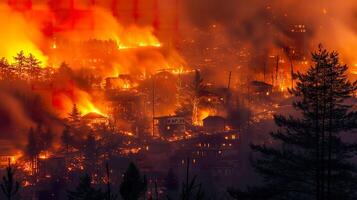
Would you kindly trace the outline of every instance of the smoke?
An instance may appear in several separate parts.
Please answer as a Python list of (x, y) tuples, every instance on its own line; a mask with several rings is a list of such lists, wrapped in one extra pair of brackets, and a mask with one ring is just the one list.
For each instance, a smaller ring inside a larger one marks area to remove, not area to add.
[(58, 119), (54, 111), (50, 106), (50, 102), (45, 97), (45, 96), (31, 90), (28, 85), (21, 82), (12, 82), (11, 85), (1, 80), (0, 95), (0, 140), (4, 142), (5, 141), (16, 149), (23, 149), (26, 144), (27, 134), (30, 128), (39, 125), (52, 130), (56, 133), (60, 132), (62, 124)]
[[(356, 32), (357, 8), (356, 10), (357, 3), (353, 0), (340, 1), (336, 0), (327, 1), (321, 0), (314, 1), (302, 0), (286, 0), (288, 1), (274, 0), (267, 1), (253, 0), (248, 1), (242, 0), (227, 0), (223, 1), (217, 0), (184, 0), (183, 7), (189, 24), (201, 31), (209, 31), (213, 25), (220, 27), (220, 34), (224, 34), (226, 38), (226, 47), (230, 48), (238, 42), (243, 45), (235, 48), (247, 47), (252, 54), (250, 65), (256, 69), (261, 70), (269, 55), (275, 54), (285, 54), (284, 50), (293, 44), (300, 46), (304, 54), (309, 56), (308, 52), (314, 49), (318, 43), (323, 43), (329, 48), (339, 51), (345, 62), (356, 62), (356, 57), (353, 53), (353, 49), (356, 45), (357, 37)], [(294, 25), (305, 25), (306, 29), (302, 40), (297, 40), (291, 30)], [(200, 34), (196, 38), (204, 46), (213, 47), (218, 44), (213, 40), (213, 36), (209, 36), (203, 39), (204, 35)]]

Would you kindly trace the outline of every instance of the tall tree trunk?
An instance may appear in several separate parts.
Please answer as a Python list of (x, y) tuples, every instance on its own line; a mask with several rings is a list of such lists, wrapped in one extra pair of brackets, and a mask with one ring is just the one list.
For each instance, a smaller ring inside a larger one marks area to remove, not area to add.
[[(319, 134), (319, 100), (318, 95), (319, 95), (317, 87), (318, 85), (318, 81), (316, 78), (315, 86), (316, 90), (315, 109), (315, 123), (316, 145), (316, 181), (316, 200), (320, 200), (320, 171), (319, 160), (320, 156), (319, 149), (319, 142), (320, 137)], [(318, 75), (319, 71), (318, 67), (316, 67), (316, 76)]]

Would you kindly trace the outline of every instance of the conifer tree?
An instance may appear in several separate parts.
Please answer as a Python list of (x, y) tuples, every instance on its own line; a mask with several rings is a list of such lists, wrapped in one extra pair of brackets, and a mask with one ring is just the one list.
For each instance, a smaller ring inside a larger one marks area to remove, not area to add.
[(180, 115), (181, 116), (186, 116), (190, 115), (193, 123), (197, 123), (198, 121), (198, 111), (200, 104), (201, 97), (202, 97), (208, 93), (207, 90), (206, 86), (203, 81), (204, 81), (201, 74), (199, 70), (195, 70), (195, 74), (191, 83), (188, 87), (189, 88), (181, 88), (182, 91), (183, 89), (183, 93), (181, 96), (179, 108), (177, 109), (176, 114)]
[(105, 199), (105, 195), (100, 189), (96, 189), (93, 187), (91, 181), (92, 183), (91, 177), (87, 174), (80, 178), (80, 182), (79, 184), (74, 191), (68, 191), (67, 196), (68, 196), (68, 200), (103, 200)]
[(122, 184), (121, 182), (120, 189), (120, 193), (122, 197), (123, 200), (137, 200), (144, 195), (147, 190), (147, 181), (145, 176), (142, 177), (140, 172), (136, 166), (135, 167), (134, 163), (130, 163), (128, 168), (124, 174)]
[(28, 66), (28, 71), (31, 79), (34, 80), (38, 80), (40, 76), (40, 71), (41, 73), (40, 67), (41, 61), (38, 60), (34, 55), (30, 53), (28, 57), (26, 58), (26, 62)]
[(74, 130), (78, 131), (79, 127), (80, 129), (81, 123), (81, 113), (78, 109), (76, 104), (73, 104), (72, 110), (69, 114), (68, 120), (70, 128), (74, 129)]
[(29, 158), (31, 162), (32, 173), (34, 174), (36, 171), (36, 169), (37, 159), (40, 152), (39, 144), (38, 139), (35, 132), (33, 128), (31, 127), (28, 134), (27, 144), (26, 149), (26, 153)]
[(14, 178), (15, 173), (15, 169), (11, 166), (10, 159), (8, 161), (8, 165), (6, 169), (6, 173), (4, 177), (3, 175), (2, 183), (0, 184), (1, 190), (6, 198), (8, 200), (12, 200), (17, 194), (19, 190), (20, 186), (19, 182), (15, 180), (15, 176)]
[(26, 63), (26, 56), (23, 50), (21, 50), (14, 58), (15, 62), (15, 66), (19, 68), (20, 69), (24, 67), (25, 67)]
[(72, 144), (73, 140), (72, 136), (69, 130), (68, 126), (66, 126), (63, 131), (61, 137), (61, 142), (64, 148), (67, 155), (68, 156), (70, 145)]
[(10, 78), (9, 69), (10, 66), (6, 58), (4, 57), (0, 59), (0, 79), (2, 80), (6, 79), (8, 80)]
[(306, 199), (327, 200), (340, 199), (357, 199), (357, 167), (350, 161), (356, 152), (356, 144), (345, 140), (345, 136), (356, 131), (357, 125), (357, 113), (351, 110), (351, 106), (348, 101), (357, 88), (357, 84), (349, 81), (346, 74), (347, 66), (339, 63), (338, 53), (334, 52), (329, 52), (320, 45), (318, 50), (312, 54), (312, 59), (315, 64), (304, 74), (298, 72), (297, 77), (298, 81), (296, 87), (290, 92), (295, 96), (293, 106), (299, 113), (298, 117), (275, 115), (275, 122), (279, 130), (270, 134), (278, 146), (252, 145), (252, 149), (261, 155), (253, 163), (254, 168), (263, 178), (263, 186), (248, 187), (246, 191), (229, 189), (229, 193), (236, 199), (287, 199), (291, 200)]
[(95, 169), (98, 161), (98, 151), (97, 153), (98, 147), (97, 142), (93, 133), (89, 133), (85, 141), (83, 151), (85, 159), (85, 169), (86, 169), (88, 173), (92, 173)]

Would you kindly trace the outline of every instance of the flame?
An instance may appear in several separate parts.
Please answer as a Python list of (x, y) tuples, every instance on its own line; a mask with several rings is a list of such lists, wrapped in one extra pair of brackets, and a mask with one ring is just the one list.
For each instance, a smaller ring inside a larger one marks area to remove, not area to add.
[(89, 96), (88, 98), (84, 97), (84, 98), (79, 100), (77, 103), (79, 109), (83, 116), (84, 115), (85, 115), (89, 113), (95, 113), (105, 116), (107, 115), (102, 112), (101, 112), (99, 108), (98, 108), (91, 102)]
[(123, 29), (123, 31), (119, 36), (117, 40), (119, 50), (120, 49), (128, 49), (146, 47), (160, 47), (162, 46), (158, 39), (152, 34), (152, 29), (149, 27), (140, 27), (132, 25), (127, 28)]
[(30, 53), (34, 55), (38, 59), (42, 62), (42, 66), (46, 66), (48, 58), (44, 53), (39, 47), (37, 43), (41, 38), (41, 32), (22, 15), (19, 13), (13, 11), (8, 7), (4, 5), (0, 5), (0, 24), (6, 25), (6, 31), (2, 31), (0, 35), (0, 42), (2, 45), (0, 52), (1, 56), (6, 57), (10, 62), (14, 61), (13, 57), (22, 50), (26, 55)]
[(197, 121), (193, 122), (194, 125), (199, 126), (203, 126), (203, 121), (206, 117), (211, 116), (213, 116), (217, 114), (217, 113), (215, 110), (211, 109), (200, 109), (198, 112), (198, 116)]
[(48, 152), (41, 152), (39, 155), (39, 159), (40, 159), (44, 160), (49, 158), (48, 154), (46, 153)]
[(96, 113), (104, 116), (108, 116), (100, 110), (95, 104), (92, 99), (93, 99), (91, 95), (85, 91), (82, 90), (73, 85), (70, 86), (68, 86), (68, 88), (55, 91), (54, 92), (52, 96), (52, 105), (59, 111), (62, 116), (63, 117), (67, 117), (67, 114), (71, 112), (72, 108), (75, 103), (77, 107), (83, 116), (91, 112)]

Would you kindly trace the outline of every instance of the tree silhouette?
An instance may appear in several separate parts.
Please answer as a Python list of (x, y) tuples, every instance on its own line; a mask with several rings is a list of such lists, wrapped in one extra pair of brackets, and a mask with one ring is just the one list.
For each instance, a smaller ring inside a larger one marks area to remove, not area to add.
[(107, 188), (105, 193), (106, 195), (106, 200), (114, 200), (118, 199), (118, 194), (113, 194), (111, 187), (111, 179), (109, 165), (107, 161), (105, 165), (106, 169), (106, 184)]
[(90, 176), (87, 174), (80, 178), (80, 182), (79, 184), (74, 191), (68, 191), (67, 194), (69, 200), (103, 200), (105, 199), (105, 195), (100, 189), (96, 189), (92, 186), (91, 181), (92, 181)]
[(347, 66), (339, 64), (338, 54), (334, 52), (329, 52), (320, 46), (318, 50), (312, 54), (314, 64), (305, 74), (297, 73), (298, 82), (295, 89), (290, 92), (296, 97), (293, 104), (294, 108), (300, 112), (300, 117), (275, 115), (275, 122), (280, 129), (270, 134), (273, 139), (280, 144), (280, 148), (263, 145), (252, 145), (252, 149), (262, 155), (253, 161), (253, 165), (258, 173), (263, 177), (264, 186), (248, 187), (246, 191), (228, 189), (231, 196), (237, 199), (315, 199), (319, 200), (328, 199), (355, 199), (357, 195), (357, 168), (350, 160), (355, 155), (357, 145), (351, 142), (346, 142), (342, 137), (357, 129), (357, 113), (349, 110), (353, 106), (348, 104), (348, 100), (357, 88), (357, 84), (349, 82), (346, 75)]
[(190, 115), (193, 122), (193, 123), (197, 123), (198, 121), (198, 111), (201, 98), (202, 97), (208, 94), (207, 88), (203, 81), (202, 75), (201, 74), (199, 70), (195, 70), (195, 74), (193, 79), (191, 83), (188, 87), (189, 88), (182, 88), (183, 92), (180, 102), (179, 108), (176, 110), (176, 114), (182, 116), (186, 116)]
[(33, 128), (31, 127), (29, 131), (28, 136), (27, 143), (28, 141), (26, 148), (26, 153), (29, 158), (30, 158), (31, 162), (32, 173), (34, 174), (36, 171), (37, 159), (39, 154), (41, 150), (39, 147), (38, 139), (35, 132)]
[(142, 177), (139, 170), (138, 169), (134, 164), (135, 163), (130, 163), (128, 168), (124, 174), (122, 184), (121, 182), (120, 189), (120, 193), (123, 199), (126, 200), (138, 200), (141, 196), (145, 195), (145, 193), (147, 190), (147, 181), (145, 176)]
[(25, 69), (27, 59), (25, 55), (23, 50), (21, 50), (14, 58), (15, 63), (14, 63), (15, 65), (21, 73), (24, 72), (24, 67)]
[(4, 176), (3, 177), (1, 185), (1, 189), (7, 200), (13, 200), (19, 190), (20, 186), (19, 182), (16, 181), (14, 176), (15, 172), (14, 168), (12, 167), (10, 163), (10, 158), (8, 161), (8, 165), (6, 169), (6, 175)]
[(42, 134), (40, 136), (41, 148), (42, 146), (41, 150), (48, 150), (52, 147), (53, 143), (54, 136), (52, 131), (49, 127), (46, 132), (42, 132)]
[(95, 169), (97, 165), (98, 158), (98, 154), (97, 149), (98, 151), (97, 142), (94, 135), (91, 132), (87, 137), (85, 141), (84, 147), (83, 151), (85, 159), (85, 170), (86, 168), (87, 172), (92, 173)]
[(189, 171), (190, 167), (190, 160), (191, 159), (187, 158), (186, 163), (187, 163), (186, 172), (186, 181), (182, 184), (182, 188), (181, 195), (180, 195), (182, 200), (202, 200), (204, 197), (204, 193), (202, 189), (202, 184), (195, 183), (197, 182), (197, 176), (194, 176), (191, 180)]
[(9, 73), (9, 69), (10, 65), (8, 62), (8, 60), (4, 57), (0, 59), (0, 79), (4, 79), (6, 78), (7, 80), (11, 78)]
[(78, 131), (79, 127), (80, 129), (81, 123), (81, 113), (78, 109), (76, 104), (73, 104), (72, 110), (69, 114), (68, 120), (70, 128), (74, 129), (74, 130)]
[(177, 177), (172, 168), (170, 168), (166, 177), (165, 183), (166, 189), (170, 191), (174, 191), (178, 190), (179, 186), (179, 185)]
[(33, 80), (38, 80), (40, 76), (41, 69), (40, 68), (41, 61), (38, 60), (34, 55), (30, 53), (28, 57), (26, 59), (26, 64), (27, 64), (29, 69), (28, 69), (30, 77)]
[(65, 151), (68, 157), (69, 149), (73, 141), (73, 137), (70, 132), (68, 126), (66, 126), (63, 131), (61, 137), (61, 142), (62, 144), (65, 149)]

